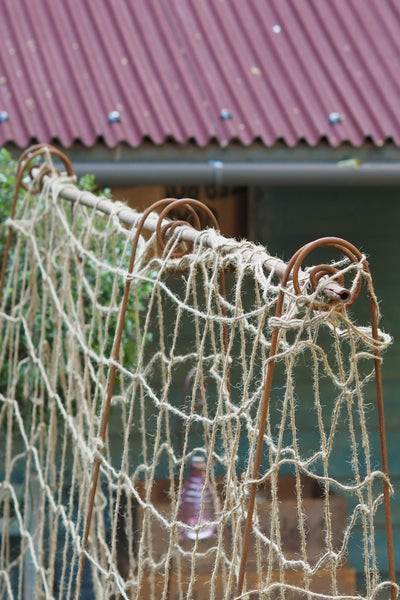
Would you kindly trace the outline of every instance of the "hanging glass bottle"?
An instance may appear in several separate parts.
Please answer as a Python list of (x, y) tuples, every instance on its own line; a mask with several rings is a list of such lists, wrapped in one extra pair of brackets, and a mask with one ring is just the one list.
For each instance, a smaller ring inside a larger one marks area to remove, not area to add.
[(218, 518), (220, 513), (220, 503), (216, 491), (211, 483), (205, 483), (206, 477), (206, 466), (204, 458), (200, 456), (194, 456), (191, 460), (189, 466), (189, 476), (183, 485), (180, 504), (178, 514), (178, 520), (191, 527), (200, 527), (199, 529), (193, 530), (185, 527), (181, 527), (180, 532), (180, 538), (198, 539), (203, 540), (217, 535), (217, 527), (215, 522)]

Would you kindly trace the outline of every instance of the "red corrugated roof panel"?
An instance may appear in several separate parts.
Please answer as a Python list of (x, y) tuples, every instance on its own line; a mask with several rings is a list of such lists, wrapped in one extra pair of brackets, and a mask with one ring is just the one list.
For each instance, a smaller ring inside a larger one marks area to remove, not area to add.
[[(333, 147), (347, 141), (358, 147), (368, 139), (378, 146), (389, 140), (400, 144), (400, 7), (396, 0), (295, 0), (134, 0), (3, 0), (1, 4), (0, 33), (0, 112), (6, 120), (0, 123), (0, 145), (10, 141), (23, 148), (34, 140), (45, 143), (57, 140), (66, 148), (77, 140), (90, 147), (101, 139), (110, 148), (123, 141), (136, 148), (146, 139), (158, 145), (170, 140), (183, 145), (191, 140), (202, 147), (215, 139), (222, 147), (235, 141), (247, 146), (259, 139), (268, 147), (280, 140), (293, 147), (302, 140), (315, 147), (323, 138)], [(119, 111), (120, 122), (109, 123), (108, 116), (111, 111)], [(339, 122), (329, 122), (333, 112)]]

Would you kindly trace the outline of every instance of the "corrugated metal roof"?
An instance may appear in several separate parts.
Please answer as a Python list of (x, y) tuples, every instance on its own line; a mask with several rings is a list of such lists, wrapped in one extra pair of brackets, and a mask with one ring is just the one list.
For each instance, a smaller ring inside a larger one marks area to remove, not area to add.
[[(400, 4), (395, 0), (159, 0), (2, 0), (0, 22), (0, 111), (6, 111), (9, 119), (0, 123), (0, 145), (11, 141), (23, 148), (34, 141), (45, 143), (57, 141), (66, 148), (78, 140), (90, 147), (100, 140), (111, 148), (121, 142), (137, 148), (145, 139), (159, 145), (171, 141), (182, 144), (192, 141), (202, 147), (215, 140), (222, 146), (237, 142), (247, 146), (258, 140), (269, 147), (283, 140), (289, 147), (305, 142), (313, 147), (325, 139), (332, 147), (347, 142), (360, 147), (367, 139), (379, 146), (390, 140), (400, 145)], [(109, 123), (108, 116), (111, 111), (120, 111), (120, 122)]]

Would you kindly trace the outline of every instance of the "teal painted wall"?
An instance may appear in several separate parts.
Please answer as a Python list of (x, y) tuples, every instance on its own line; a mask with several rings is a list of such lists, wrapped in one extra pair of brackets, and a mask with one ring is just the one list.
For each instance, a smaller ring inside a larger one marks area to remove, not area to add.
[[(303, 188), (255, 189), (252, 221), (254, 225), (253, 240), (264, 244), (270, 253), (286, 260), (302, 245), (317, 238), (331, 235), (346, 238), (367, 255), (382, 313), (381, 328), (393, 335), (394, 342), (384, 355), (383, 374), (389, 469), (395, 493), (392, 499), (392, 511), (395, 549), (396, 571), (400, 575), (400, 462), (399, 458), (400, 442), (400, 226), (400, 190), (388, 188), (345, 188)], [(386, 542), (383, 515), (378, 515), (376, 544), (379, 554), (379, 560), (383, 574), (386, 568)], [(342, 453), (338, 451), (336, 461), (333, 466), (336, 476), (344, 475), (348, 467)], [(360, 302), (359, 306), (354, 306), (353, 312), (360, 323), (368, 321), (367, 305)], [(371, 437), (373, 444), (373, 455), (379, 457), (379, 440), (376, 422), (371, 422)], [(351, 565), (360, 570), (362, 566), (362, 557), (355, 542), (350, 558)], [(305, 445), (313, 443), (313, 431), (308, 427), (306, 417), (304, 421), (303, 437)], [(331, 259), (337, 258), (337, 254), (333, 253)]]

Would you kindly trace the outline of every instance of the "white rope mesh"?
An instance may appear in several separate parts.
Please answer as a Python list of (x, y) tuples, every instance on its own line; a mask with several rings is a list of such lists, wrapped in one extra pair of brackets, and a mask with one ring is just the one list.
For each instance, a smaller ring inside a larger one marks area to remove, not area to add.
[[(273, 328), (279, 327), (279, 341), (245, 580), (241, 598), (375, 598), (382, 588), (388, 598), (390, 585), (380, 579), (375, 546), (375, 515), (382, 510), (382, 473), (369, 445), (368, 416), (374, 370), (374, 343), (369, 327), (359, 327), (345, 310), (316, 311), (289, 285), (285, 293), (283, 315), (274, 316), (280, 285), (273, 272), (265, 273), (265, 252), (248, 242), (209, 247), (210, 229), (197, 237), (191, 253), (181, 258), (172, 258), (179, 243), (179, 228), (169, 240), (162, 257), (157, 255), (154, 236), (141, 240), (132, 275), (127, 275), (133, 232), (119, 225), (120, 204), (107, 217), (92, 208), (66, 202), (59, 195), (65, 181), (53, 176), (38, 196), (27, 195), (9, 225), (15, 230), (0, 314), (1, 355), (0, 434), (3, 451), (0, 455), (0, 598), (94, 598), (159, 599), (192, 598), (231, 599), (235, 597), (258, 426), (260, 405)], [(182, 524), (182, 488), (188, 476), (188, 465), (193, 456), (204, 458), (203, 512), (207, 490), (212, 490), (213, 523)], [(77, 576), (95, 457), (100, 461), (100, 475), (81, 582)], [(127, 276), (132, 281), (119, 361), (110, 358)], [(99, 433), (111, 364), (116, 364), (116, 382), (104, 445)], [(348, 553), (355, 543), (364, 557), (364, 575), (357, 585)], [(339, 479), (332, 470), (338, 452), (352, 465)], [(363, 265), (342, 261), (340, 269), (363, 276)], [(202, 538), (207, 526), (213, 528), (213, 536)], [(381, 350), (391, 341), (381, 334)], [(221, 272), (225, 274), (226, 293), (222, 293)], [(313, 438), (302, 435), (305, 422)]]

